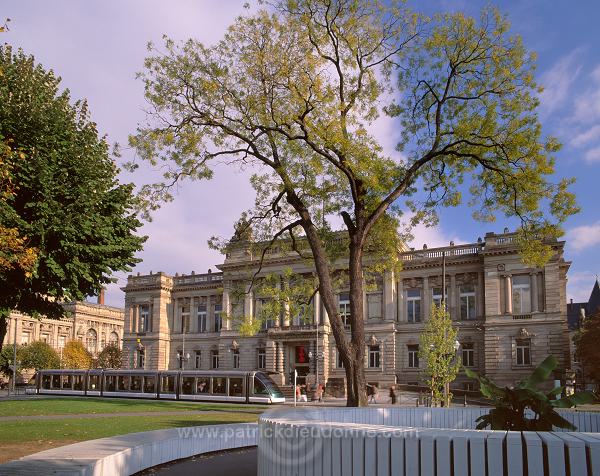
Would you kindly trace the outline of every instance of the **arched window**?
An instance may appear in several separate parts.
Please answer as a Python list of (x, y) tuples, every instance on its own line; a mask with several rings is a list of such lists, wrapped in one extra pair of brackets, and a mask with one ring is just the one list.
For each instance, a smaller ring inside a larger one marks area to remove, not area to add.
[(93, 329), (89, 329), (86, 334), (86, 347), (88, 351), (92, 353), (92, 354), (96, 352), (97, 346), (97, 332)]
[(112, 345), (119, 346), (119, 337), (117, 333), (113, 331), (110, 335), (109, 338), (109, 344)]

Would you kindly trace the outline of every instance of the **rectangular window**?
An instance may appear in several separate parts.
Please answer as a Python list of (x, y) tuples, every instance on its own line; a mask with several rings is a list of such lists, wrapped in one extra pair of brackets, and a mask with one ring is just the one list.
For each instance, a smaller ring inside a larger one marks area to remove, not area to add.
[(413, 323), (421, 321), (421, 294), (420, 289), (408, 289), (407, 292), (407, 315), (408, 321)]
[(527, 314), (531, 312), (531, 303), (530, 280), (530, 275), (520, 275), (518, 276), (513, 276), (512, 281), (512, 292), (513, 314)]
[(341, 357), (341, 354), (337, 349), (335, 350), (336, 354), (336, 367), (340, 369), (346, 368), (344, 366), (344, 363)]
[(196, 351), (195, 352), (195, 368), (197, 369), (201, 369), (201, 352), (202, 351), (198, 350)]
[(368, 318), (373, 319), (382, 318), (382, 293), (368, 293), (367, 296), (367, 302)]
[(207, 332), (207, 311), (206, 304), (202, 304), (197, 307), (197, 328), (199, 333), (203, 333)]
[(184, 333), (188, 333), (189, 331), (190, 310), (190, 306), (182, 306), (181, 309), (181, 332)]
[(208, 377), (199, 377), (198, 376), (196, 385), (197, 385), (196, 389), (196, 393), (199, 394), (209, 393), (210, 387), (210, 378)]
[(531, 365), (531, 343), (529, 339), (518, 339), (516, 342), (516, 365), (521, 366), (527, 366)]
[(349, 293), (340, 293), (338, 302), (339, 304), (339, 312), (343, 322), (345, 326), (350, 326), (350, 306)]
[(227, 379), (224, 377), (213, 377), (212, 380), (212, 393), (215, 394), (226, 394), (226, 383)]
[(66, 341), (66, 336), (62, 335), (58, 337), (58, 345), (59, 349), (63, 349), (65, 347)]
[(21, 339), (21, 344), (24, 345), (29, 344), (30, 342), (30, 338), (31, 334), (27, 332), (26, 332), (22, 334)]
[(214, 309), (214, 332), (220, 332), (222, 327), (222, 304), (215, 304)]
[(419, 366), (419, 355), (418, 357), (419, 346), (417, 345), (409, 345), (407, 346), (408, 352), (408, 367), (411, 368), (418, 368)]
[(256, 315), (262, 322), (262, 329), (266, 330), (275, 326), (275, 320), (271, 314), (273, 311), (273, 306), (269, 304), (269, 299), (256, 299)]
[(243, 379), (241, 378), (229, 378), (229, 396), (235, 397), (239, 397), (243, 396)]
[(215, 350), (211, 351), (211, 368), (214, 369), (218, 369), (219, 367), (219, 354), (218, 350)]
[(193, 377), (184, 377), (182, 378), (181, 389), (181, 393), (185, 395), (189, 395), (193, 394), (194, 382), (195, 378)]
[(257, 359), (258, 357), (257, 368), (260, 369), (265, 369), (266, 367), (266, 352), (264, 348), (260, 348), (262, 349), (258, 349)]
[(240, 365), (240, 354), (238, 349), (234, 349), (232, 352), (233, 362), (233, 368), (238, 369)]
[(149, 323), (149, 306), (147, 305), (141, 305), (139, 309), (140, 309), (139, 324), (138, 332), (143, 333), (147, 332), (148, 331)]
[(462, 351), (462, 362), (463, 366), (468, 367), (475, 367), (474, 350), (474, 343), (461, 343)]
[(460, 312), (461, 320), (472, 320), (476, 318), (475, 291), (475, 287), (472, 285), (461, 285), (460, 288)]
[[(432, 303), (436, 305), (436, 307), (441, 307), (442, 301), (442, 287), (440, 286), (441, 287), (436, 287), (432, 288)], [(447, 297), (447, 289), (446, 287), (446, 292), (444, 296), (443, 297), (447, 307), (448, 302)]]
[(380, 366), (380, 346), (378, 345), (370, 345), (369, 348), (368, 362), (369, 368), (379, 368)]

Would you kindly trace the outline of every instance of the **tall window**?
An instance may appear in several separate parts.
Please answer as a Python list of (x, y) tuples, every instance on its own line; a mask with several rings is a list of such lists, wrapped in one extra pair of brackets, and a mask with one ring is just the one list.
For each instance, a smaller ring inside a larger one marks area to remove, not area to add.
[(190, 308), (190, 307), (186, 305), (181, 307), (181, 332), (184, 333), (188, 333), (189, 331)]
[(380, 366), (380, 346), (378, 345), (370, 345), (369, 347), (369, 351), (368, 360), (369, 368), (379, 368)]
[[(436, 287), (432, 288), (432, 301), (436, 306), (437, 307), (441, 307), (442, 301), (442, 287)], [(447, 290), (446, 288), (446, 293), (444, 296), (444, 300), (446, 304), (446, 307), (448, 307), (447, 294)]]
[(177, 352), (177, 357), (178, 361), (179, 369), (184, 369), (185, 367), (185, 362), (186, 358), (182, 350), (178, 351)]
[(118, 346), (119, 346), (119, 337), (117, 333), (113, 331), (110, 335), (109, 338), (109, 345)]
[(212, 350), (211, 353), (211, 368), (214, 369), (218, 369), (219, 367), (219, 354), (218, 350)]
[(139, 323), (139, 328), (138, 332), (143, 333), (147, 332), (149, 327), (149, 306), (147, 305), (141, 305), (139, 309), (140, 310)]
[(86, 334), (86, 347), (89, 352), (93, 354), (96, 352), (97, 348), (97, 334), (95, 330), (93, 329), (89, 329)]
[(265, 369), (266, 367), (266, 352), (264, 348), (259, 348), (257, 354), (257, 368), (260, 369)]
[(339, 293), (339, 312), (343, 322), (345, 326), (350, 326), (350, 306), (349, 293)]
[(275, 326), (275, 320), (271, 314), (271, 312), (274, 310), (270, 308), (268, 299), (257, 299), (256, 304), (256, 314), (262, 321), (262, 329), (265, 330)]
[(58, 338), (58, 345), (59, 349), (63, 349), (65, 347), (66, 341), (66, 336), (64, 335), (60, 335)]
[(462, 363), (464, 367), (474, 367), (475, 363), (474, 354), (474, 343), (461, 343), (462, 351)]
[[(222, 304), (215, 304), (214, 309), (214, 332), (220, 332), (222, 327)], [(213, 367), (216, 368), (218, 367)]]
[(411, 368), (418, 368), (419, 366), (419, 359), (418, 355), (419, 347), (418, 345), (409, 345), (407, 346), (408, 354), (408, 367)]
[(461, 285), (460, 288), (460, 312), (461, 320), (471, 320), (476, 318), (475, 293), (475, 287), (472, 285)]
[(530, 275), (519, 275), (517, 276), (513, 276), (512, 281), (512, 290), (513, 312), (515, 314), (526, 314), (531, 312)]
[(142, 349), (137, 350), (137, 359), (136, 365), (137, 363), (137, 368), (145, 368), (145, 349), (142, 348)]
[(31, 339), (31, 334), (28, 332), (24, 332), (21, 337), (21, 343), (22, 345), (26, 345), (30, 343)]
[(203, 333), (207, 331), (207, 311), (206, 304), (200, 304), (197, 308), (197, 328), (199, 333)]
[(232, 352), (233, 364), (233, 368), (238, 369), (240, 365), (240, 354), (238, 349), (234, 349)]
[(369, 319), (378, 318), (382, 318), (382, 293), (368, 293), (367, 296), (367, 310)]
[(531, 343), (529, 339), (517, 339), (516, 344), (516, 365), (521, 366), (526, 366), (531, 365)]
[(197, 369), (201, 369), (201, 352), (200, 350), (196, 350), (195, 353), (195, 368)]
[(341, 357), (341, 353), (337, 349), (335, 350), (336, 354), (336, 367), (340, 369), (343, 369), (344, 367), (344, 363)]
[(421, 294), (420, 289), (408, 289), (407, 292), (407, 314), (408, 322), (421, 322)]

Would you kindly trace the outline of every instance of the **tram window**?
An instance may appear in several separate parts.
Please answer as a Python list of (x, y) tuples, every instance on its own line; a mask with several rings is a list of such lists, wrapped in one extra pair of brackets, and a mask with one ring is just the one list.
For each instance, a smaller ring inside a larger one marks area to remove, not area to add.
[(118, 385), (117, 390), (120, 391), (128, 391), (129, 389), (129, 377), (127, 376), (118, 376)]
[(51, 376), (49, 375), (43, 375), (42, 378), (42, 388), (45, 389), (50, 389), (51, 385)]
[(61, 378), (61, 388), (64, 389), (72, 389), (72, 376), (70, 375), (62, 375)]
[(84, 390), (83, 385), (83, 383), (84, 375), (75, 375), (73, 376), (74, 380), (74, 384), (73, 386), (74, 390)]
[(193, 394), (194, 382), (194, 377), (183, 377), (182, 382), (182, 393), (186, 395), (190, 395)]
[(130, 390), (133, 392), (141, 392), (142, 390), (142, 376), (133, 375), (135, 376), (131, 376), (131, 383)]
[(155, 385), (155, 377), (151, 376), (147, 376), (145, 377), (144, 378), (144, 392), (147, 393), (154, 393), (156, 392)]
[(210, 384), (210, 379), (206, 377), (199, 377), (197, 380), (197, 384), (196, 393), (199, 394), (204, 394), (209, 392)]
[(212, 393), (215, 394), (225, 394), (226, 392), (226, 378), (222, 377), (213, 377), (212, 380)]
[(162, 377), (161, 388), (161, 393), (175, 393), (175, 376), (169, 375), (168, 376), (164, 376)]
[(106, 376), (106, 391), (108, 391), (112, 392), (116, 391), (116, 383), (117, 377), (113, 375), (111, 376)]
[(243, 396), (243, 379), (241, 378), (230, 378), (229, 381), (229, 396), (240, 397), (238, 396)]
[(269, 393), (267, 389), (263, 383), (255, 377), (254, 376), (253, 382), (254, 380), (253, 394), (256, 395), (269, 395)]
[(99, 375), (89, 375), (88, 382), (88, 390), (100, 390), (99, 379)]
[(51, 378), (51, 385), (53, 389), (60, 389), (60, 375), (52, 375)]

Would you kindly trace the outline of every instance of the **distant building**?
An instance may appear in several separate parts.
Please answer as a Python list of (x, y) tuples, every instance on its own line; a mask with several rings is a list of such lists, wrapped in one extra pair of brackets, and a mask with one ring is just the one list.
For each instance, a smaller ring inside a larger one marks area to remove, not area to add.
[[(418, 250), (402, 249), (398, 251), (403, 267), (401, 273), (386, 272), (364, 293), (365, 323), (365, 360), (367, 381), (384, 388), (393, 383), (408, 384), (422, 383), (422, 363), (418, 359), (419, 336), (428, 317), (431, 304), (442, 300), (442, 262), (446, 262), (446, 300), (450, 314), (459, 330), (459, 348), (457, 356), (464, 365), (484, 373), (502, 385), (511, 384), (524, 377), (549, 354), (555, 355), (559, 363), (556, 377), (561, 379), (570, 365), (566, 297), (566, 275), (570, 265), (563, 257), (564, 241), (553, 242), (553, 258), (542, 268), (526, 266), (521, 261), (514, 233), (490, 234), (474, 243)], [(265, 369), (281, 385), (290, 384), (290, 373), (297, 370), (301, 380), (315, 379), (318, 364), (319, 381), (342, 394), (345, 388), (345, 373), (338, 355), (326, 312), (317, 293), (310, 322), (300, 322), (289, 315), (265, 323), (257, 335), (243, 338), (224, 316), (253, 316), (267, 297), (250, 293), (238, 298), (232, 291), (248, 283), (260, 260), (246, 240), (232, 244), (223, 264), (217, 266), (222, 272), (171, 276), (164, 273), (130, 276), (125, 287), (124, 363), (127, 367), (153, 369)], [(268, 252), (258, 277), (291, 269), (295, 273), (308, 275), (315, 272), (311, 264), (295, 255), (274, 250)], [(348, 284), (335, 290), (341, 316), (349, 315)], [(454, 384), (468, 390), (475, 384), (461, 374)]]
[(8, 320), (8, 331), (4, 339), (3, 345), (11, 345), (15, 340), (15, 331), (17, 345), (25, 345), (35, 341), (45, 341), (60, 354), (66, 343), (71, 340), (80, 340), (94, 357), (108, 344), (115, 344), (121, 347), (123, 337), (124, 315), (123, 309), (104, 305), (103, 292), (96, 303), (82, 302), (75, 302), (65, 303), (63, 306), (71, 315), (60, 320), (44, 318), (38, 319), (16, 312), (12, 312)]

